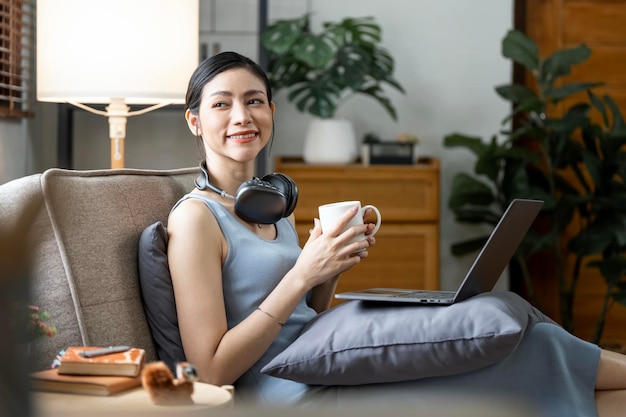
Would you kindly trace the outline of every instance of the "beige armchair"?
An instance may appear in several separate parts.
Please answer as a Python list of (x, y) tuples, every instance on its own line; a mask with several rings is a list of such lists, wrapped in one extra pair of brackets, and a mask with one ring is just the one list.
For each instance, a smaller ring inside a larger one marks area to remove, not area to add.
[(191, 190), (199, 168), (184, 168), (175, 170), (140, 170), (134, 169), (77, 171), (54, 169), (12, 181), (0, 186), (0, 231), (9, 229), (29, 207), (38, 208), (27, 230), (21, 235), (32, 244), (28, 259), (31, 297), (32, 302), (50, 313), (49, 323), (56, 326), (58, 334), (51, 338), (40, 338), (32, 344), (29, 357), (31, 370), (47, 369), (60, 349), (74, 345), (130, 345), (145, 348), (148, 361), (157, 360), (155, 348), (142, 306), (137, 269), (137, 250), (139, 236), (145, 227), (158, 220), (166, 221), (170, 209), (180, 197)]

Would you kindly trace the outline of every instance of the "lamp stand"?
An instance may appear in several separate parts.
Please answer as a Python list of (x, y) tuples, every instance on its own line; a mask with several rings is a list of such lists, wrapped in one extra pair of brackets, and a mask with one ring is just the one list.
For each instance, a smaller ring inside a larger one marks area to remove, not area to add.
[(111, 160), (111, 169), (124, 168), (124, 144), (126, 133), (126, 127), (127, 119), (130, 113), (130, 106), (126, 105), (123, 98), (112, 98), (110, 104), (105, 108), (109, 123), (109, 135), (111, 142), (110, 156)]
[(126, 126), (128, 117), (147, 113), (153, 110), (170, 105), (172, 102), (164, 102), (158, 103), (143, 109), (131, 112), (130, 107), (125, 102), (125, 98), (111, 98), (104, 111), (92, 108), (84, 104), (77, 102), (68, 102), (71, 104), (89, 112), (107, 117), (109, 121), (109, 135), (111, 142), (110, 150), (111, 154), (111, 169), (124, 168), (124, 145), (126, 133)]

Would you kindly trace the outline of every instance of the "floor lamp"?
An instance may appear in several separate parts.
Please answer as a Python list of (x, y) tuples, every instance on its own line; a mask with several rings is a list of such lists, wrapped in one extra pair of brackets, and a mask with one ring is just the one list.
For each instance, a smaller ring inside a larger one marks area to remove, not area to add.
[[(199, 0), (37, 0), (37, 100), (48, 102), (67, 103), (108, 118), (111, 143), (111, 168), (123, 168), (127, 118), (173, 104), (183, 104), (189, 77), (198, 64), (199, 54)], [(105, 104), (104, 111), (89, 105)], [(138, 105), (138, 110), (131, 111), (131, 105)]]

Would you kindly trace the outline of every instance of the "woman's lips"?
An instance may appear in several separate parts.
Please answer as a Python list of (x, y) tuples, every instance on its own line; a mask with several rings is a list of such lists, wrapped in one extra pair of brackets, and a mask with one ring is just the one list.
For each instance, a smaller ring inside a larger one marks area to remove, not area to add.
[(226, 136), (228, 139), (239, 143), (244, 143), (249, 142), (255, 140), (259, 133), (255, 132), (250, 132), (242, 133), (244, 132)]

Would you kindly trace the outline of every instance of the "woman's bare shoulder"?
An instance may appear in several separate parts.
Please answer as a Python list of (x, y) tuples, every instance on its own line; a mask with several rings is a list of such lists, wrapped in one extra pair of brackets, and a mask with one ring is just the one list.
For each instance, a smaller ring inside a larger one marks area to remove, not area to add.
[[(205, 202), (199, 199), (194, 198), (190, 198), (183, 201), (170, 213), (167, 223), (168, 234), (171, 239), (177, 236), (185, 236), (185, 240), (201, 239), (202, 235), (207, 236), (206, 231), (212, 231), (219, 232), (220, 229), (214, 214), (207, 206)], [(212, 232), (208, 235), (215, 236)]]
[(204, 223), (210, 220), (215, 220), (215, 217), (204, 201), (200, 199), (191, 197), (193, 198), (188, 198), (180, 202), (170, 213), (168, 219), (168, 225), (175, 227), (179, 224), (188, 225), (195, 223)]
[(167, 228), (169, 239), (169, 246), (174, 246), (176, 254), (178, 248), (185, 253), (191, 251), (196, 254), (195, 248), (206, 257), (208, 253), (215, 253), (217, 259), (223, 258), (227, 250), (225, 239), (215, 216), (203, 200), (195, 198), (188, 198), (180, 203), (169, 215)]

